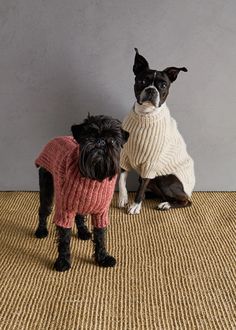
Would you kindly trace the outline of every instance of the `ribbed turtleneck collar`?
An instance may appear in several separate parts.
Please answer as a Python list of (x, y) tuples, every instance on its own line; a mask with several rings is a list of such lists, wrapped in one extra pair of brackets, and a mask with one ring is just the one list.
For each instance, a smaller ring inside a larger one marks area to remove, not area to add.
[(136, 103), (134, 105), (130, 114), (130, 117), (134, 120), (139, 122), (141, 126), (146, 126), (144, 127), (150, 126), (154, 124), (162, 119), (166, 118), (170, 116), (168, 107), (167, 107), (166, 103), (162, 104), (162, 106), (158, 108), (156, 108), (154, 112), (143, 114), (138, 113), (134, 110), (139, 106), (136, 101)]

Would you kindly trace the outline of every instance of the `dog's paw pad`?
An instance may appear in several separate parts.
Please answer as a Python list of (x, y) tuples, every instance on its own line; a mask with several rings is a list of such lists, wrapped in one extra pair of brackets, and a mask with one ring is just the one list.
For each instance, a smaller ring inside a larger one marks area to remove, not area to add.
[(55, 263), (54, 265), (54, 269), (59, 272), (63, 272), (69, 270), (71, 267), (71, 265), (69, 261), (65, 259), (58, 258)]
[(126, 207), (127, 203), (128, 205), (128, 195), (121, 195), (120, 197), (119, 195), (118, 206), (119, 208), (123, 208)]
[(128, 209), (128, 214), (139, 214), (141, 210), (141, 203), (133, 203)]
[(92, 233), (91, 233), (87, 230), (79, 230), (77, 234), (78, 239), (84, 240), (88, 240), (92, 239)]
[(109, 255), (108, 254), (105, 258), (100, 261), (98, 261), (98, 265), (102, 267), (114, 267), (116, 263), (116, 259), (113, 257)]
[(48, 236), (48, 232), (47, 228), (38, 228), (35, 233), (35, 236), (38, 238), (44, 238)]
[(171, 204), (170, 206), (169, 202), (161, 202), (163, 203), (159, 203), (157, 206), (157, 209), (160, 210), (167, 210), (171, 208)]

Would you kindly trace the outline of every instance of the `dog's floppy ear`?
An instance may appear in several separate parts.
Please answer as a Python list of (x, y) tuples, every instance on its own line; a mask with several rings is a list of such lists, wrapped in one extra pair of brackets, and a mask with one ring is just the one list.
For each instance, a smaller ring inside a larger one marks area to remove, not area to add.
[(181, 71), (187, 72), (188, 71), (186, 67), (176, 68), (178, 67), (169, 67), (162, 71), (165, 73), (166, 73), (171, 82), (171, 83), (176, 80), (179, 73)]
[(75, 140), (79, 143), (80, 143), (82, 138), (84, 137), (82, 136), (85, 136), (86, 131), (84, 123), (82, 124), (76, 125), (72, 125), (71, 128), (72, 134)]
[(126, 143), (128, 140), (129, 136), (129, 132), (126, 131), (121, 128), (121, 130), (123, 141), (122, 145)]
[(149, 65), (146, 59), (141, 55), (139, 53), (137, 48), (135, 48), (136, 53), (133, 67), (133, 71), (135, 75), (137, 75), (141, 72), (145, 70), (149, 69)]

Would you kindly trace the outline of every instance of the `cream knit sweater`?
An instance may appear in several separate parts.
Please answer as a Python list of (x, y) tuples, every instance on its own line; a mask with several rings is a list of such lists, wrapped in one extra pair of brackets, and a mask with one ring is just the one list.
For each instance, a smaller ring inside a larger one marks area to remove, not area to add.
[(157, 176), (172, 174), (176, 175), (182, 183), (184, 187), (184, 190), (190, 198), (195, 184), (194, 166), (192, 158), (187, 154), (186, 145), (178, 130), (176, 122), (170, 115), (168, 107), (164, 103), (158, 112), (142, 115), (135, 112), (134, 107), (132, 110), (123, 121), (122, 127), (131, 134), (130, 135), (128, 140), (121, 152), (121, 159), (120, 164), (122, 168), (128, 171), (135, 169), (142, 178), (154, 178)]

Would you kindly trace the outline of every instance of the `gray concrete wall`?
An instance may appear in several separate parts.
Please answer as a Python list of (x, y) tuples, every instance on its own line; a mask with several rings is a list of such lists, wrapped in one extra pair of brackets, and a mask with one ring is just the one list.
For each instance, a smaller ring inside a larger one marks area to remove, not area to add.
[[(118, 0), (37, 0), (0, 0), (0, 131), (1, 137), (0, 190), (38, 190), (37, 172), (33, 164), (33, 160), (43, 145), (51, 138), (58, 135), (69, 134), (71, 124), (80, 122), (89, 111), (93, 114), (108, 114), (122, 119), (129, 110), (134, 100), (133, 93), (133, 76), (132, 69), (135, 46), (149, 61), (152, 68), (162, 69), (169, 66), (187, 66), (189, 73), (182, 73), (173, 85), (167, 102), (187, 143), (189, 152), (195, 160), (197, 181), (196, 190), (236, 190), (236, 106), (236, 45), (235, 41), (236, 29), (236, 1), (211, 0), (207, 1), (168, 0), (162, 1)], [(133, 175), (129, 183), (130, 190), (136, 186), (136, 179)]]

